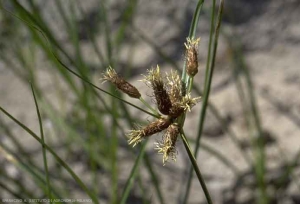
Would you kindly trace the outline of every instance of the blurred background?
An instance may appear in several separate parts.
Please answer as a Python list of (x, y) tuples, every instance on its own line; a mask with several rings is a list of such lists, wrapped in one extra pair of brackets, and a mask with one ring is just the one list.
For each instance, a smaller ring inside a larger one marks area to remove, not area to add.
[[(138, 124), (145, 124), (153, 118), (93, 88), (63, 67), (57, 58), (69, 68), (98, 86), (145, 109), (142, 103), (121, 94), (113, 87), (100, 81), (101, 75), (109, 65), (138, 88), (146, 100), (154, 106), (151, 91), (141, 80), (148, 69), (159, 64), (163, 72), (173, 69), (181, 70), (184, 62), (184, 47), (197, 1), (147, 0), (50, 0), (2, 0), (1, 7), (0, 16), (0, 106), (40, 137), (40, 128), (30, 84), (34, 87), (41, 114), (45, 141), (95, 194), (101, 203), (119, 203), (133, 166), (139, 154), (140, 146), (133, 148), (127, 144), (126, 132)], [(300, 0), (251, 0), (225, 0), (224, 10), (209, 104), (197, 160), (214, 203), (219, 204), (247, 204), (260, 202), (260, 190), (264, 184), (269, 203), (290, 204), (300, 203), (300, 66)], [(48, 198), (41, 145), (27, 132), (1, 112), (0, 117), (0, 198)], [(183, 203), (185, 195), (190, 162), (181, 140), (177, 144), (177, 162), (170, 162), (163, 166), (161, 157), (152, 144), (162, 136), (155, 135), (150, 138), (126, 203)], [(89, 197), (86, 193), (55, 158), (47, 152), (50, 181), (54, 198), (66, 198), (85, 199)], [(199, 71), (194, 80), (194, 96), (199, 96), (204, 85), (211, 17), (212, 1), (205, 1), (202, 8), (196, 36), (201, 38), (199, 46)], [(184, 128), (193, 148), (197, 137), (201, 102), (187, 116)], [(207, 203), (198, 181), (194, 175), (187, 203)], [(259, 164), (266, 168), (262, 175), (265, 183), (261, 184), (255, 170)], [(257, 160), (257, 152), (263, 152), (264, 163)], [(264, 139), (258, 141), (258, 134)], [(218, 10), (219, 1), (215, 2)], [(35, 27), (43, 31), (43, 35)]]

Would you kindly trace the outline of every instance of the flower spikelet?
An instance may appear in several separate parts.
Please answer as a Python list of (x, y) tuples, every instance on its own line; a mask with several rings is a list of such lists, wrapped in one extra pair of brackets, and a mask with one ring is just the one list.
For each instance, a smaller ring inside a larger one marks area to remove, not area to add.
[(168, 74), (167, 75), (167, 79), (168, 91), (170, 99), (172, 103), (173, 104), (179, 101), (181, 101), (183, 95), (182, 94), (182, 83), (180, 78), (177, 72), (177, 71), (170, 70), (172, 71)]
[(200, 38), (196, 39), (187, 38), (187, 42), (185, 43), (186, 51), (186, 57), (185, 55), (186, 61), (186, 70), (187, 74), (191, 77), (194, 77), (198, 72), (198, 51), (197, 51), (199, 40), (200, 42)]
[(103, 78), (101, 78), (105, 81), (109, 81), (115, 85), (119, 90), (133, 98), (135, 98), (139, 99), (141, 96), (140, 91), (139, 93), (138, 89), (128, 82), (118, 75), (114, 69), (110, 67), (109, 66), (104, 74), (103, 72)]
[(187, 96), (182, 97), (181, 101), (174, 103), (170, 111), (169, 116), (174, 119), (177, 118), (186, 111), (191, 111), (191, 108), (197, 104), (200, 101), (201, 97), (191, 98), (191, 95), (189, 94), (185, 95)]
[(185, 112), (187, 109), (190, 113), (192, 107), (195, 106), (199, 101), (200, 103), (200, 101), (202, 97), (198, 97), (192, 98), (190, 94), (188, 94), (184, 97), (183, 98), (181, 102), (182, 107), (184, 107)]
[(176, 161), (177, 150), (176, 149), (176, 143), (179, 132), (179, 128), (177, 124), (173, 123), (175, 124), (172, 124), (168, 127), (164, 136), (163, 137), (162, 141), (156, 143), (156, 148), (154, 149), (157, 149), (159, 154), (160, 153), (163, 154), (163, 164), (166, 165), (164, 164), (168, 161), (169, 157), (173, 160)]
[(157, 67), (152, 69), (148, 71), (148, 75), (147, 75), (145, 80), (144, 81), (152, 87), (156, 101), (158, 109), (162, 114), (167, 115), (169, 114), (170, 109), (172, 105), (170, 98), (165, 86), (164, 81), (160, 73), (160, 69), (158, 65), (157, 66)]
[(143, 140), (144, 138), (152, 135), (162, 131), (168, 128), (171, 123), (171, 120), (168, 118), (161, 118), (151, 123), (144, 127), (139, 129), (131, 130), (128, 135), (129, 139), (128, 141), (129, 145), (133, 144), (133, 147)]
[(178, 103), (173, 104), (172, 108), (170, 109), (169, 116), (174, 119), (178, 118), (180, 115), (184, 113), (185, 109), (185, 105), (181, 102), (176, 102)]

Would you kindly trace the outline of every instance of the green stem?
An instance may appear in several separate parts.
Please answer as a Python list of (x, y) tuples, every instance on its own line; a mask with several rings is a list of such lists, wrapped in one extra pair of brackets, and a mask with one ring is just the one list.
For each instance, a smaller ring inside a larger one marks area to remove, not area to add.
[(90, 197), (93, 201), (93, 202), (97, 204), (99, 203), (98, 200), (97, 196), (90, 190), (88, 188), (69, 166), (59, 157), (53, 149), (46, 144), (42, 142), (42, 141), (35, 133), (22, 123), (15, 118), (4, 109), (1, 107), (0, 106), (0, 111), (1, 111), (8, 117), (16, 123), (28, 133), (36, 140), (41, 144), (43, 144), (50, 154), (52, 154), (56, 160), (60, 165), (64, 167), (64, 168), (72, 177), (78, 184)]
[[(199, 128), (197, 137), (196, 142), (196, 144), (194, 152), (196, 158), (199, 150), (201, 137), (204, 125), (205, 118), (208, 101), (212, 80), (217, 49), (219, 33), (220, 29), (223, 10), (224, 2), (224, 0), (221, 0), (220, 3), (218, 14), (218, 20), (217, 25), (215, 29), (215, 34), (213, 44), (213, 53), (211, 62), (206, 62), (210, 64), (209, 69), (206, 76), (207, 77), (205, 87), (203, 101), (200, 117), (199, 124)], [(192, 168), (190, 168), (187, 186), (186, 189), (183, 203), (187, 203), (188, 198), (189, 196), (193, 173), (192, 175)], [(216, 8), (211, 8), (214, 9)]]
[(201, 174), (200, 170), (198, 166), (195, 158), (190, 147), (186, 137), (183, 130), (181, 130), (181, 135), (184, 145), (189, 157), (192, 164), (194, 170), (197, 176), (201, 186), (204, 192), (206, 199), (208, 203), (208, 204), (212, 204), (212, 200), (210, 196), (209, 192), (207, 188), (204, 180)]
[(205, 80), (204, 87), (208, 86), (207, 85), (208, 73), (211, 57), (211, 52), (213, 36), (214, 31), (215, 15), (215, 8), (216, 0), (213, 0), (212, 3), (211, 17), (210, 32), (209, 38), (208, 53), (206, 67)]
[(153, 108), (141, 97), (138, 99), (150, 110), (156, 115), (159, 117), (160, 117), (160, 114)]
[(257, 109), (255, 96), (253, 90), (253, 85), (250, 74), (247, 67), (245, 66), (242, 67), (246, 77), (246, 80), (250, 97), (250, 104), (253, 115), (254, 123), (255, 127), (256, 125), (257, 135), (258, 137), (256, 141), (255, 151), (257, 159), (256, 162), (255, 168), (259, 186), (260, 192), (259, 203), (264, 204), (268, 204), (269, 200), (267, 192), (267, 188), (265, 178), (266, 164), (265, 157), (265, 153), (264, 149), (265, 147), (263, 139), (263, 133), (260, 120), (259, 114)]
[[(189, 36), (187, 36), (191, 39), (194, 39), (195, 37), (196, 30), (198, 23), (200, 15), (200, 13), (202, 6), (204, 2), (204, 0), (199, 0), (195, 11), (193, 17), (191, 25), (189, 32)], [(186, 63), (184, 63), (183, 69), (182, 76), (181, 80), (184, 82), (187, 82), (188, 77), (189, 78), (187, 74), (186, 73)]]
[(128, 197), (131, 189), (133, 185), (134, 180), (136, 176), (139, 165), (144, 155), (147, 142), (146, 140), (142, 145), (141, 150), (137, 158), (131, 171), (128, 180), (127, 178), (127, 183), (126, 183), (124, 191), (121, 199), (120, 204), (125, 204)]
[(39, 26), (36, 22), (32, 22), (36, 24), (37, 25), (33, 25), (27, 21), (17, 16), (11, 12), (5, 9), (2, 9), (7, 12), (16, 18), (23, 22), (31, 28), (37, 30), (43, 37), (46, 41), (51, 54), (58, 63), (64, 68), (72, 74), (79, 78), (94, 88), (104, 93), (121, 101), (143, 112), (156, 118), (160, 118), (158, 116), (147, 111), (125, 100), (106, 91), (97, 86), (90, 82), (86, 76), (82, 76), (74, 71), (62, 62), (59, 58), (55, 53), (47, 36), (48, 36)]
[(49, 174), (47, 160), (46, 149), (44, 144), (45, 144), (43, 128), (41, 116), (39, 109), (39, 108), (36, 97), (33, 86), (31, 83), (31, 88), (34, 99), (35, 104), (38, 117), (40, 129), (41, 139), (42, 143), (42, 147), (43, 159), (45, 172), (46, 176), (47, 190), (47, 194), (49, 198), (52, 198), (51, 193), (51, 189), (49, 177)]
[(193, 85), (194, 77), (189, 77), (188, 86), (187, 94), (188, 93), (190, 93), (192, 89)]

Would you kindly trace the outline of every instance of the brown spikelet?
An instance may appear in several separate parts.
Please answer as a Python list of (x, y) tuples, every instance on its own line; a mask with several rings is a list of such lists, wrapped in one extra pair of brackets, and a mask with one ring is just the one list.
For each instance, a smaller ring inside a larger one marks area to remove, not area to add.
[(135, 98), (139, 99), (141, 96), (140, 91), (139, 93), (138, 89), (128, 82), (118, 75), (115, 71), (115, 70), (110, 67), (108, 67), (106, 71), (103, 75), (103, 80), (108, 81), (109, 81), (115, 85), (119, 90), (133, 98)]
[(167, 74), (167, 80), (168, 90), (169, 96), (173, 107), (173, 104), (179, 101), (181, 101), (182, 97), (182, 88), (181, 80), (177, 72), (178, 71), (171, 71), (171, 72)]
[(176, 153), (177, 155), (176, 146), (177, 139), (179, 132), (179, 127), (178, 125), (174, 123), (169, 126), (161, 142), (156, 143), (156, 149), (159, 151), (157, 152), (163, 154), (163, 164), (165, 164), (169, 158), (170, 156), (172, 160), (176, 161)]
[(201, 97), (191, 98), (191, 95), (189, 94), (185, 95), (187, 96), (182, 97), (181, 101), (177, 102), (173, 104), (172, 103), (172, 108), (170, 110), (169, 116), (173, 119), (175, 119), (179, 117), (181, 115), (186, 111), (191, 111), (191, 108), (197, 104), (200, 101)]
[(200, 40), (200, 38), (196, 39), (196, 40), (188, 38), (187, 39), (187, 43), (185, 43), (186, 51), (186, 57), (185, 55), (186, 61), (186, 71), (188, 75), (192, 77), (196, 75), (198, 72), (198, 54), (197, 50), (198, 44)]
[(172, 105), (170, 98), (165, 86), (162, 76), (161, 77), (159, 66), (157, 65), (156, 69), (154, 68), (149, 71), (148, 74), (145, 79), (146, 83), (149, 83), (153, 90), (157, 105), (159, 111), (163, 114), (168, 115), (171, 107)]
[(133, 144), (133, 147), (140, 142), (144, 138), (152, 135), (162, 131), (168, 128), (168, 127), (171, 123), (171, 120), (168, 118), (161, 118), (151, 123), (144, 127), (145, 128), (135, 130), (131, 130), (128, 135), (129, 139), (128, 142), (129, 144)]
[(170, 110), (169, 115), (172, 119), (176, 119), (177, 118), (182, 114), (183, 114), (185, 110), (184, 106), (180, 103), (175, 103)]

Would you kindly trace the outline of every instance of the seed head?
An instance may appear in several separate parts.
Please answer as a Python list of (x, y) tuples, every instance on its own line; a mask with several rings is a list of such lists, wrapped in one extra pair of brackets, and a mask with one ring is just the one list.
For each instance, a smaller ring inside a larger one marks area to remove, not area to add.
[(160, 69), (158, 65), (156, 66), (158, 67), (152, 69), (148, 71), (148, 74), (145, 79), (146, 84), (149, 84), (150, 86), (153, 90), (157, 105), (159, 111), (163, 114), (168, 115), (171, 107), (172, 105), (169, 95), (167, 91), (162, 77), (160, 73)]
[(179, 128), (177, 124), (173, 123), (168, 127), (166, 132), (161, 142), (157, 142), (156, 144), (156, 148), (154, 149), (157, 149), (159, 154), (160, 153), (163, 154), (163, 164), (168, 161), (169, 157), (173, 160), (176, 161), (176, 156), (177, 152), (176, 147), (176, 143), (179, 132)]
[(103, 76), (102, 80), (107, 81), (109, 81), (115, 85), (119, 90), (133, 98), (135, 98), (139, 99), (141, 96), (140, 91), (139, 93), (138, 89), (128, 82), (118, 75), (114, 69), (110, 67), (109, 66), (104, 74), (103, 72)]
[(185, 55), (186, 61), (186, 70), (187, 74), (191, 77), (194, 77), (198, 72), (198, 54), (197, 50), (198, 48), (198, 44), (200, 40), (200, 38), (196, 39), (196, 40), (188, 38), (187, 37), (187, 42), (185, 43), (186, 51), (186, 57)]
[(192, 98), (190, 94), (190, 93), (188, 94), (184, 97), (183, 98), (181, 102), (182, 107), (184, 107), (185, 112), (187, 109), (190, 113), (192, 107), (196, 105), (199, 101), (200, 103), (200, 101), (202, 97), (198, 97)]
[(181, 80), (177, 72), (178, 71), (174, 71), (170, 70), (172, 71), (168, 74), (167, 75), (167, 83), (169, 96), (172, 103), (173, 104), (179, 101), (181, 101), (182, 97), (182, 85)]
[(172, 119), (176, 119), (177, 118), (184, 113), (185, 109), (185, 106), (181, 103), (183, 102), (178, 102), (174, 104), (173, 104), (172, 108), (170, 110), (169, 115)]
[(200, 101), (201, 97), (191, 98), (191, 95), (189, 94), (185, 95), (187, 96), (182, 97), (181, 101), (177, 102), (173, 104), (171, 109), (170, 110), (169, 116), (173, 119), (175, 119), (177, 118), (186, 111), (191, 111), (191, 108), (197, 104)]
[(133, 144), (133, 147), (143, 140), (143, 138), (147, 137), (162, 131), (168, 128), (168, 127), (171, 123), (171, 120), (168, 118), (161, 118), (149, 124), (143, 128), (132, 130), (130, 131), (128, 135), (129, 139), (128, 141), (129, 145)]

